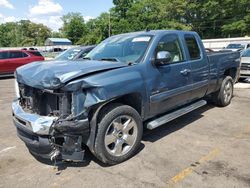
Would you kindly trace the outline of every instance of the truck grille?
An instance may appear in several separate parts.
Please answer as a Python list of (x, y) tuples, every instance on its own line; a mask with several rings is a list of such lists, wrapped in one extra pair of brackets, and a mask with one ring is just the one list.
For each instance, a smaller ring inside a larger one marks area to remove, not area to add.
[(53, 91), (43, 90), (35, 88), (30, 87), (26, 85), (23, 85), (19, 84), (20, 96), (20, 103), (25, 111), (30, 111), (30, 112), (45, 116), (53, 116), (66, 115), (70, 114), (71, 108), (71, 104), (70, 106), (71, 100), (71, 95), (66, 93), (56, 93)]
[(241, 66), (241, 70), (250, 70), (250, 63), (242, 63)]

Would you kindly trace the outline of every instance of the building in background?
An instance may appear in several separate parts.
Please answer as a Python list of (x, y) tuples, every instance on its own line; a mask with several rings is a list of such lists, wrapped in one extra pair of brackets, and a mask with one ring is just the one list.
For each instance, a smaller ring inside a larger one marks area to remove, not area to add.
[(72, 45), (72, 43), (69, 39), (65, 38), (48, 38), (47, 40), (46, 38), (45, 45), (46, 46), (61, 46), (68, 45)]
[(61, 52), (67, 49), (67, 46), (71, 46), (72, 45), (72, 41), (68, 40), (70, 39), (64, 38), (48, 38), (47, 40), (46, 38), (45, 45), (45, 50), (43, 51), (48, 52)]

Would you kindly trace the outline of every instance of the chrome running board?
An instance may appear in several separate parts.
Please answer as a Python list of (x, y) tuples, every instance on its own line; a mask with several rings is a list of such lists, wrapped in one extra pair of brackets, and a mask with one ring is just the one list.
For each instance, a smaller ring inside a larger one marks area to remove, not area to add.
[(200, 101), (190, 104), (192, 105), (187, 106), (175, 111), (168, 114), (162, 116), (158, 118), (147, 123), (146, 127), (151, 130), (160, 126), (177, 118), (181, 116), (199, 108), (207, 104), (208, 103), (204, 100), (200, 100)]

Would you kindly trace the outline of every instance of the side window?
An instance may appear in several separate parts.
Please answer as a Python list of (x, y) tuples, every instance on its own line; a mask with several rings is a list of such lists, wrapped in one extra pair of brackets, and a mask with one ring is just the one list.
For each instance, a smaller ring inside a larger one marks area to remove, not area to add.
[(201, 58), (201, 55), (199, 47), (197, 42), (194, 36), (190, 35), (186, 35), (185, 38), (185, 39), (189, 53), (191, 60), (196, 60)]
[(23, 58), (23, 52), (13, 51), (14, 52), (9, 52), (9, 58)]
[(156, 54), (161, 51), (168, 51), (171, 55), (171, 62), (174, 63), (183, 61), (183, 54), (181, 49), (179, 39), (178, 41), (178, 36), (173, 34), (169, 34), (169, 35), (164, 36), (159, 42), (156, 49)]
[(8, 52), (0, 52), (0, 59), (8, 59)]
[[(42, 54), (38, 51), (29, 51), (29, 53), (33, 54), (33, 55), (42, 57)], [(24, 57), (27, 57), (29, 55), (25, 54)]]
[(93, 49), (88, 49), (86, 50), (80, 54), (80, 57), (79, 55), (78, 59), (82, 59)]

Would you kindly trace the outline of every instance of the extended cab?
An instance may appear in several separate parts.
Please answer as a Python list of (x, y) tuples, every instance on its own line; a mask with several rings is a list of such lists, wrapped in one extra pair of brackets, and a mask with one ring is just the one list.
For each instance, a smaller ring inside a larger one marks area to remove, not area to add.
[(126, 160), (135, 154), (140, 144), (144, 128), (153, 129), (206, 104), (205, 97), (210, 97), (218, 105), (222, 107), (229, 105), (233, 95), (233, 85), (239, 72), (239, 52), (219, 52), (207, 54), (199, 36), (195, 32), (181, 31), (171, 31), (162, 30), (158, 31), (149, 31), (124, 34), (110, 37), (96, 47), (81, 61), (51, 61), (28, 64), (16, 70), (16, 89), (17, 99), (12, 103), (14, 125), (16, 125), (18, 136), (22, 139), (33, 154), (53, 160), (83, 161), (85, 145), (101, 161), (108, 164), (115, 164)]

